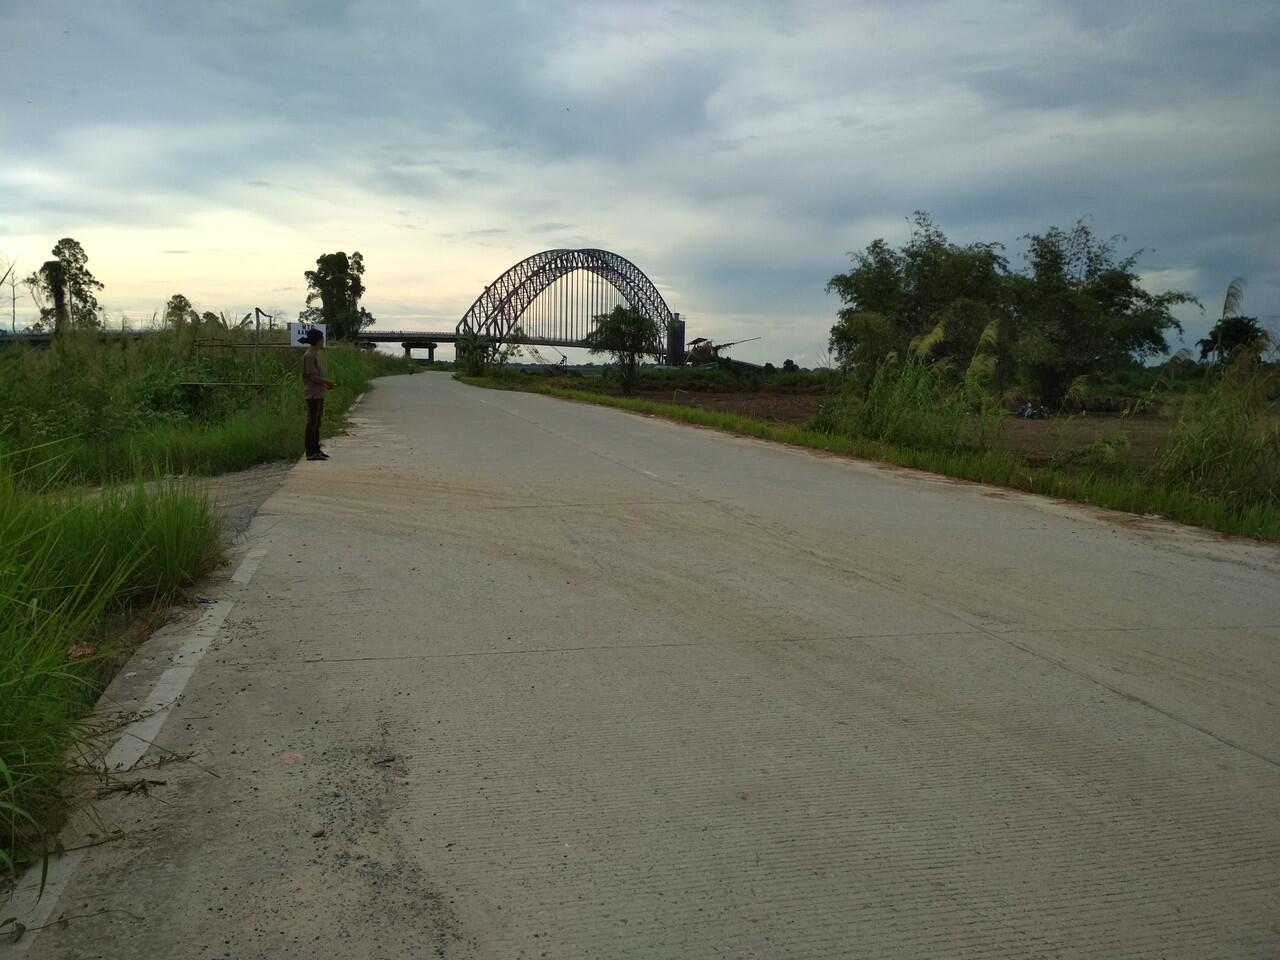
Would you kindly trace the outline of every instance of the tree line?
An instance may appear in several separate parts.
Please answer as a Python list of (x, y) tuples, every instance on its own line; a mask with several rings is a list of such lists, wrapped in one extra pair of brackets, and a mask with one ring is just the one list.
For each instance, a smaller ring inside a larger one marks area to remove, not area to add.
[[(1188, 291), (1148, 292), (1135, 271), (1141, 250), (1122, 256), (1116, 250), (1122, 238), (1099, 239), (1083, 220), (1067, 231), (1056, 227), (1028, 236), (1025, 267), (1012, 270), (1000, 243), (955, 244), (924, 212), (913, 214), (909, 239), (897, 249), (879, 238), (851, 256), (851, 269), (832, 278), (826, 287), (844, 302), (830, 331), (829, 345), (836, 363), (866, 385), (882, 365), (908, 359), (928, 363), (937, 371), (978, 390), (997, 393), (1018, 385), (1048, 404), (1057, 405), (1084, 382), (1169, 353), (1169, 333), (1183, 330), (1172, 308), (1200, 302)], [(1256, 319), (1238, 315), (1244, 281), (1233, 281), (1221, 318), (1200, 345), (1202, 359), (1221, 358), (1235, 350), (1260, 348), (1265, 334)]]
[[(104, 327), (105, 312), (95, 295), (105, 287), (89, 270), (87, 253), (76, 239), (67, 237), (58, 241), (52, 249), (52, 256), (23, 281), (39, 310), (39, 318), (32, 325), (32, 331), (60, 334), (74, 330), (96, 330)], [(331, 340), (355, 342), (360, 331), (375, 323), (375, 317), (359, 303), (365, 291), (362, 279), (365, 269), (362, 255), (357, 251), (349, 255), (341, 251), (321, 255), (316, 262), (316, 269), (303, 272), (307, 285), (306, 307), (297, 315), (300, 322), (326, 324)], [(184, 294), (174, 293), (166, 302), (161, 318), (164, 325), (175, 330), (199, 329), (228, 331), (245, 328), (248, 317), (237, 321), (224, 314), (198, 310)]]
[[(1060, 404), (1084, 379), (1102, 377), (1169, 352), (1169, 333), (1183, 330), (1172, 309), (1200, 302), (1187, 291), (1148, 292), (1135, 270), (1142, 251), (1118, 255), (1119, 238), (1099, 239), (1083, 220), (1067, 231), (1056, 227), (1028, 237), (1025, 267), (1012, 270), (999, 243), (955, 244), (924, 212), (915, 213), (908, 242), (896, 248), (879, 238), (851, 256), (851, 269), (831, 278), (826, 287), (843, 301), (828, 341), (835, 361), (860, 383), (868, 383), (882, 364), (907, 359), (922, 361), (975, 389), (997, 393), (1019, 385), (1047, 404)], [(48, 260), (24, 280), (39, 310), (36, 332), (102, 328), (106, 314), (95, 296), (105, 287), (90, 271), (86, 251), (70, 237), (57, 241)], [(304, 271), (307, 293), (299, 321), (326, 324), (331, 340), (352, 342), (377, 319), (361, 304), (365, 266), (361, 253), (339, 251), (318, 256), (315, 269)], [(1223, 360), (1241, 350), (1259, 352), (1268, 337), (1256, 318), (1241, 314), (1244, 281), (1238, 278), (1229, 286), (1220, 318), (1199, 345), (1202, 360)], [(634, 367), (634, 345), (656, 336), (634, 315), (609, 317), (590, 345), (616, 355), (624, 371)], [(184, 294), (174, 293), (163, 308), (163, 323), (173, 328), (236, 329), (245, 325), (221, 314), (198, 310)]]

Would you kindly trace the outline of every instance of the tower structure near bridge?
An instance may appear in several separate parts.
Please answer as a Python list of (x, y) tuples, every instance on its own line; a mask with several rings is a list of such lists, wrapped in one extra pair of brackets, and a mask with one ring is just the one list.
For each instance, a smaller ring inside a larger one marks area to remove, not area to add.
[(484, 289), (458, 323), (455, 333), (459, 338), (469, 331), (491, 338), (494, 342), (569, 347), (582, 347), (598, 316), (623, 303), (653, 319), (659, 332), (649, 352), (658, 362), (681, 366), (685, 359), (684, 321), (671, 311), (655, 284), (633, 263), (620, 255), (599, 248), (546, 250), (524, 259), (507, 270)]

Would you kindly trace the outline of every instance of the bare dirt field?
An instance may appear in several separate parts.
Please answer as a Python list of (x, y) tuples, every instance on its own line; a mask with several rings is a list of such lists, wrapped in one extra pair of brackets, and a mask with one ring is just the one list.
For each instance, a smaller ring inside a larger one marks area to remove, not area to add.
[(1154, 463), (1175, 422), (1168, 417), (1124, 417), (1112, 415), (1089, 415), (1038, 420), (1026, 420), (1011, 416), (1004, 423), (1004, 443), (1010, 451), (1020, 454), (1033, 464), (1047, 464), (1054, 456), (1083, 448), (1094, 442), (1123, 435), (1127, 442), (1128, 459), (1136, 466), (1147, 466)]
[(819, 394), (793, 394), (762, 392), (744, 392), (728, 393), (676, 390), (638, 390), (636, 395), (645, 399), (744, 415), (779, 424), (803, 424), (813, 418), (823, 397)]
[[(1056, 456), (1087, 447), (1091, 443), (1121, 435), (1126, 438), (1129, 458), (1134, 465), (1145, 466), (1154, 463), (1174, 421), (1164, 417), (1123, 417), (1112, 415), (1088, 415), (1027, 421), (1010, 415), (1004, 425), (1005, 447), (1036, 465), (1045, 465)], [(780, 424), (804, 424), (814, 417), (823, 398), (821, 394), (791, 394), (760, 392), (727, 393), (650, 390), (636, 394), (647, 399), (745, 415)]]

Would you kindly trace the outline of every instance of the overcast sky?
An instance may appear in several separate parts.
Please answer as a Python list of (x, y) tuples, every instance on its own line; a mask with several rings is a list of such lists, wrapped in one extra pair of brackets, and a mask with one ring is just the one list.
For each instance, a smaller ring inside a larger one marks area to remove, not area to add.
[(903, 241), (910, 212), (927, 209), (952, 239), (1005, 241), (1014, 265), (1021, 263), (1020, 235), (1088, 217), (1098, 234), (1125, 234), (1153, 288), (1189, 288), (1206, 304), (1185, 314), (1188, 344), (1204, 334), (1233, 275), (1248, 278), (1245, 312), (1280, 322), (1280, 6), (1275, 1), (901, 0), (894, 2), (444, 2), (0, 0), (6, 43), (0, 66), (0, 249), (29, 273), (63, 235), (82, 241), (111, 316), (147, 317), (177, 291), (204, 309), (270, 308), (295, 317), (305, 296), (302, 274), (322, 251), (360, 249), (367, 265), (365, 301), (384, 327), (451, 328), (481, 288), (518, 259), (550, 247), (604, 246), (637, 262), (688, 321), (690, 337), (763, 338), (736, 353), (746, 359), (817, 361), (837, 305), (824, 283), (876, 236)]

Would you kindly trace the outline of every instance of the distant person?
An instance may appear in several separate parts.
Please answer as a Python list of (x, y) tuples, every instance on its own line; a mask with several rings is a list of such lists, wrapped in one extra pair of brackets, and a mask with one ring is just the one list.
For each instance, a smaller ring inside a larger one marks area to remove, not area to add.
[(324, 342), (324, 335), (320, 330), (311, 329), (305, 338), (310, 345), (303, 356), (304, 395), (307, 407), (307, 423), (305, 437), (306, 460), (328, 460), (330, 458), (320, 447), (320, 427), (323, 411), (325, 391), (335, 388), (335, 384), (324, 377), (321, 358)]

